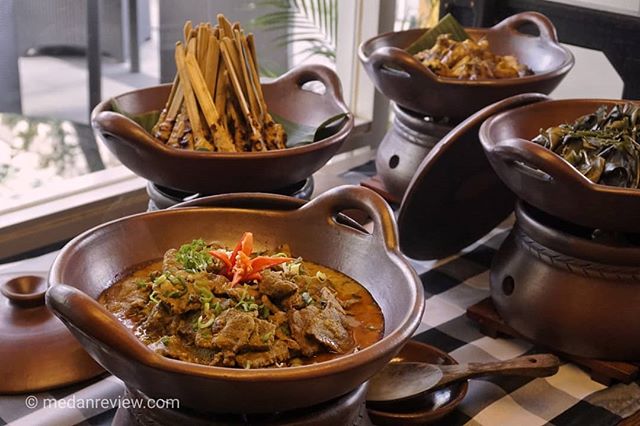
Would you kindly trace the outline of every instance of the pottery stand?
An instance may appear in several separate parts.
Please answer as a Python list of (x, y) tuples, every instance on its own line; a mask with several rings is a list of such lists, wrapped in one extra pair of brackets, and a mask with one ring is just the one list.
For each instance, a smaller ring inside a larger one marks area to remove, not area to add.
[(376, 167), (377, 175), (361, 184), (374, 190), (391, 202), (396, 203), (400, 202), (410, 182), (422, 161), (433, 147), (454, 127), (447, 118), (437, 119), (407, 110), (393, 103), (394, 118), (391, 127), (384, 137), (378, 148), (376, 159)]
[[(334, 425), (339, 426), (372, 426), (365, 406), (366, 384), (362, 384), (358, 389), (332, 401), (312, 407), (304, 408), (288, 412), (259, 415), (225, 414), (199, 413), (192, 410), (176, 409), (119, 408), (114, 418), (112, 426), (142, 426), (151, 425), (158, 426), (182, 424), (187, 424), (195, 426), (227, 426), (242, 425), (299, 426), (303, 425), (312, 426)], [(127, 389), (127, 397), (134, 401), (142, 407), (147, 406), (148, 397), (139, 391)]]
[(467, 315), (479, 324), (482, 331), (494, 337), (500, 334), (519, 337), (546, 348), (590, 370), (593, 379), (608, 384), (614, 381), (630, 382), (638, 376), (640, 364), (640, 328), (637, 321), (637, 308), (640, 298), (637, 287), (640, 283), (640, 249), (636, 234), (609, 233), (568, 223), (519, 201), (516, 207), (516, 224), (493, 258), (491, 269), (491, 300), (486, 300), (468, 309)]

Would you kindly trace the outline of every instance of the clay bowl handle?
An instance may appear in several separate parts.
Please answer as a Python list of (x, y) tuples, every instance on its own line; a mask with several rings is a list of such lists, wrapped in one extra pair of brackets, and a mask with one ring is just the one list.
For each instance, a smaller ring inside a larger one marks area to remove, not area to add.
[[(419, 79), (420, 84), (431, 86), (437, 82), (437, 76), (405, 50), (391, 46), (382, 46), (373, 51), (368, 58), (361, 58), (366, 65), (369, 65), (375, 74), (380, 80), (382, 85), (398, 85), (407, 86), (407, 90), (411, 90), (415, 93), (416, 87), (422, 87), (417, 84), (415, 79)], [(397, 92), (401, 89), (395, 89)]]
[(92, 120), (92, 124), (93, 128), (104, 134), (117, 137), (120, 143), (126, 144), (135, 150), (152, 151), (165, 151), (169, 155), (176, 150), (171, 150), (162, 143), (156, 139), (137, 123), (123, 115), (112, 111), (101, 111), (93, 115)]
[(47, 306), (67, 327), (72, 328), (98, 342), (102, 348), (110, 348), (107, 350), (117, 352), (123, 357), (149, 363), (158, 356), (149, 350), (123, 325), (98, 302), (77, 288), (62, 284), (57, 284), (50, 286), (45, 296)]
[(317, 81), (323, 84), (325, 89), (324, 93), (320, 95), (333, 101), (343, 112), (348, 113), (349, 111), (344, 101), (340, 80), (336, 73), (330, 68), (326, 66), (317, 64), (308, 64), (295, 67), (269, 84), (282, 86), (284, 91), (287, 86), (292, 86), (296, 90), (300, 90), (304, 84), (313, 81)]
[(507, 29), (513, 32), (519, 32), (518, 28), (525, 24), (530, 23), (536, 26), (542, 39), (551, 41), (558, 44), (558, 41), (556, 29), (552, 23), (547, 17), (540, 13), (531, 11), (527, 11), (509, 17), (495, 25), (492, 29), (497, 30)]
[[(394, 251), (398, 248), (396, 223), (391, 209), (384, 199), (374, 192), (363, 187), (350, 185), (343, 185), (330, 190), (319, 196), (300, 208), (298, 212), (303, 218), (326, 220), (332, 222), (337, 226), (342, 226), (366, 237), (372, 237), (377, 239), (385, 245), (388, 250)], [(338, 219), (339, 214), (346, 210), (355, 210), (364, 211), (372, 221), (374, 226), (371, 236), (361, 228), (357, 229), (351, 224), (344, 225), (344, 219)]]
[(502, 161), (510, 167), (516, 167), (528, 175), (543, 182), (556, 183), (560, 186), (565, 186), (568, 188), (583, 189), (590, 184), (589, 180), (581, 174), (563, 159), (551, 151), (533, 142), (518, 138), (513, 138), (497, 141), (491, 149), (492, 153), (499, 157)]

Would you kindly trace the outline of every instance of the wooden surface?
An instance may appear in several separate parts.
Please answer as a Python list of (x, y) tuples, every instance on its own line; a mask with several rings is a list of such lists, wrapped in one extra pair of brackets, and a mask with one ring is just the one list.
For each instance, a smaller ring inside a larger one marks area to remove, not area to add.
[(380, 177), (377, 175), (372, 177), (361, 182), (361, 185), (374, 191), (384, 198), (388, 202), (393, 205), (400, 205), (402, 199), (388, 191), (385, 186)]
[[(623, 362), (607, 361), (585, 358), (557, 352), (555, 353), (562, 358), (575, 364), (588, 371), (593, 380), (608, 386), (617, 382), (630, 383), (640, 377), (640, 362)], [(507, 336), (523, 338), (524, 340), (528, 340), (510, 327), (500, 318), (490, 298), (487, 298), (467, 309), (467, 316), (476, 323), (482, 333), (494, 338)]]

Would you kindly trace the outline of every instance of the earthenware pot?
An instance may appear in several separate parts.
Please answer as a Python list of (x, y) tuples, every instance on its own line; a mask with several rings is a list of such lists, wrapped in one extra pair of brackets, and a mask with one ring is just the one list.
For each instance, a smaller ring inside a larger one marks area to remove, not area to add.
[(565, 123), (571, 123), (581, 116), (595, 112), (600, 105), (610, 106), (624, 102), (620, 100), (592, 99), (572, 99), (568, 100), (550, 100), (512, 109), (496, 115), (485, 121), (480, 129), (480, 140), (489, 161), (502, 181), (521, 199), (551, 215), (581, 226), (604, 229), (609, 231), (640, 232), (639, 214), (640, 210), (640, 190), (607, 186), (593, 183), (559, 155), (531, 141), (543, 129)]
[(495, 255), (491, 269), (491, 296), (498, 312), (507, 324), (529, 340), (561, 352), (588, 358), (623, 361), (637, 361), (640, 357), (640, 323), (637, 319), (640, 302), (640, 245), (617, 245), (591, 240), (591, 230), (564, 222), (520, 201), (516, 209), (517, 222), (512, 231)]
[[(50, 270), (47, 304), (65, 323), (91, 356), (107, 370), (147, 396), (154, 398), (179, 398), (182, 406), (200, 411), (246, 413), (283, 411), (317, 404), (345, 394), (355, 389), (381, 368), (397, 353), (419, 325), (424, 307), (423, 287), (415, 272), (399, 251), (393, 213), (383, 199), (371, 191), (361, 187), (345, 186), (331, 190), (308, 203), (283, 196), (259, 194), (238, 194), (203, 200), (208, 207), (182, 208), (134, 215), (99, 226), (75, 238), (62, 249)], [(145, 346), (122, 324), (96, 301), (100, 294), (122, 274), (136, 265), (161, 257), (166, 250), (196, 238), (215, 240), (232, 245), (244, 231), (253, 231), (258, 248), (289, 244), (293, 254), (330, 267), (349, 275), (365, 286), (381, 307), (385, 322), (384, 337), (376, 343), (355, 353), (321, 363), (289, 368), (239, 369), (199, 365), (165, 358)], [(369, 232), (338, 214), (347, 209), (363, 210), (373, 221), (373, 230)]]
[[(382, 34), (366, 41), (360, 46), (359, 57), (367, 72), (379, 91), (402, 107), (421, 114), (437, 117), (448, 117), (455, 122), (465, 118), (484, 107), (497, 101), (520, 93), (533, 92), (548, 94), (556, 87), (573, 66), (574, 58), (570, 51), (559, 44), (554, 25), (544, 15), (534, 12), (525, 12), (509, 17), (490, 28), (466, 28), (467, 33), (474, 39), (486, 38), (493, 52), (500, 55), (513, 55), (533, 71), (533, 75), (515, 78), (480, 80), (457, 79), (438, 76), (404, 50), (427, 30), (418, 29)], [(539, 36), (532, 36), (519, 32), (518, 28), (525, 24), (533, 24), (538, 28)]]
[(376, 155), (376, 172), (383, 182), (387, 190), (401, 199), (421, 162), (433, 147), (453, 128), (449, 124), (427, 121), (428, 118), (401, 108), (393, 104), (394, 117), (392, 126), (386, 134), (379, 146)]
[[(294, 123), (316, 128), (332, 117), (343, 114), (348, 116), (326, 129), (327, 136), (315, 142), (286, 149), (262, 152), (234, 153), (205, 152), (175, 149), (166, 146), (129, 118), (113, 111), (113, 101), (117, 101), (120, 109), (133, 115), (162, 110), (165, 105), (171, 86), (165, 85), (132, 91), (102, 102), (92, 112), (92, 125), (96, 135), (122, 163), (136, 174), (164, 187), (187, 192), (209, 194), (258, 191), (265, 192), (281, 189), (304, 180), (320, 168), (335, 154), (349, 134), (353, 126), (353, 118), (343, 101), (340, 81), (334, 71), (327, 67), (319, 65), (306, 65), (295, 68), (271, 82), (263, 84), (263, 91), (270, 113)], [(306, 89), (302, 86), (311, 81), (321, 82), (325, 91), (321, 94)]]

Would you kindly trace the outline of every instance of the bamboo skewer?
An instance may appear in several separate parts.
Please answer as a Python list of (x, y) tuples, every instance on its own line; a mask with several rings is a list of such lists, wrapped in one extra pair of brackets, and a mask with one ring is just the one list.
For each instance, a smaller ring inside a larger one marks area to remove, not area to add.
[(244, 54), (247, 65), (249, 77), (252, 83), (252, 87), (256, 101), (257, 101), (260, 112), (260, 119), (265, 120), (267, 112), (266, 104), (264, 100), (259, 75), (257, 71), (255, 62), (248, 43), (247, 37), (242, 36), (241, 43), (241, 47)]
[(267, 109), (259, 78), (253, 35), (245, 36), (238, 22), (231, 24), (223, 15), (217, 15), (218, 25), (202, 24), (195, 27), (188, 20), (183, 27), (184, 41), (176, 44), (175, 59), (178, 70), (166, 103), (152, 132), (159, 139), (171, 147), (224, 152), (247, 151), (261, 151), (284, 147), (284, 129), (274, 122)]
[(242, 72), (246, 92), (249, 103), (254, 116), (257, 120), (259, 129), (261, 129), (260, 123), (262, 122), (263, 118), (261, 106), (258, 104), (257, 95), (250, 72), (247, 68), (249, 67), (243, 47), (243, 41), (244, 36), (237, 30), (234, 32), (235, 36), (234, 42), (238, 53), (240, 65)]
[(193, 89), (189, 80), (184, 49), (181, 43), (176, 44), (175, 58), (178, 71), (183, 86), (184, 96), (184, 102), (190, 125), (193, 135), (194, 145), (196, 148), (209, 146), (211, 151), (213, 148), (211, 145), (204, 137), (204, 135)]
[(224, 37), (232, 37), (233, 31), (230, 23), (223, 14), (218, 14), (217, 17), (219, 27), (220, 31), (220, 40)]
[(246, 121), (252, 131), (250, 136), (252, 148), (261, 151), (266, 150), (266, 147), (262, 138), (260, 130), (257, 125), (252, 113), (249, 105), (244, 95), (239, 77), (235, 69), (231, 55), (230, 50), (232, 50), (232, 43), (230, 39), (225, 37), (221, 46), (221, 50), (227, 66), (228, 74), (235, 92)]
[(256, 48), (253, 44), (253, 37), (250, 33), (249, 36), (244, 40), (243, 47), (248, 54), (247, 61), (251, 75), (251, 79), (255, 82), (255, 88), (259, 105), (261, 110), (264, 114), (262, 118), (264, 125), (263, 129), (265, 142), (270, 149), (286, 149), (286, 133), (282, 125), (276, 122), (269, 113), (261, 86), (259, 82), (260, 78), (257, 69), (257, 61), (254, 53)]
[(219, 45), (218, 41), (211, 32), (208, 37), (209, 39), (208, 45), (209, 49), (206, 59), (204, 76), (207, 87), (211, 96), (214, 97), (216, 88), (219, 70)]

